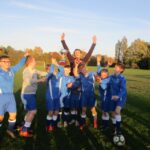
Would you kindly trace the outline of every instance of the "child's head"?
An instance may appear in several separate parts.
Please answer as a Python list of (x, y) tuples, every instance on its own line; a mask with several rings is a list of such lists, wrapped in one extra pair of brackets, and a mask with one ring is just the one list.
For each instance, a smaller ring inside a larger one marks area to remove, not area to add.
[(81, 59), (81, 50), (80, 49), (76, 49), (75, 48), (74, 53), (75, 58)]
[(71, 72), (70, 65), (65, 65), (64, 68), (64, 74), (65, 76), (69, 76), (70, 72)]
[(29, 66), (33, 68), (36, 66), (36, 62), (34, 57), (32, 56), (28, 56), (26, 60), (25, 66), (26, 64), (27, 68)]
[(8, 69), (12, 66), (11, 65), (10, 57), (6, 55), (2, 55), (1, 57), (0, 55), (0, 67), (5, 70), (10, 70)]
[(86, 73), (88, 72), (86, 67), (84, 63), (83, 65), (82, 63), (78, 65), (78, 72), (84, 75), (88, 74)]
[(101, 72), (101, 79), (104, 79), (108, 77), (109, 75), (108, 69), (102, 69)]
[(119, 63), (118, 62), (115, 66), (114, 70), (116, 74), (123, 73), (125, 69), (125, 68), (124, 64)]

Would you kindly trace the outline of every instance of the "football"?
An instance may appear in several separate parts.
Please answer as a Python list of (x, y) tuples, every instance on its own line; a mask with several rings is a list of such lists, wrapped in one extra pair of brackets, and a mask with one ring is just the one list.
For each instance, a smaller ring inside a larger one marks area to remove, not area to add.
[(124, 146), (125, 144), (125, 139), (123, 135), (115, 135), (113, 138), (113, 143), (118, 146)]

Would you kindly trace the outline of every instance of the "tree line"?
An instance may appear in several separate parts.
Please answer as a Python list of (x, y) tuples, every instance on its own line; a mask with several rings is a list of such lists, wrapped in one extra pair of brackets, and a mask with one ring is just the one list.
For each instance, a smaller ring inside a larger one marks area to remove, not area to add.
[[(133, 68), (150, 69), (150, 43), (144, 41), (140, 39), (137, 39), (133, 41), (130, 45), (128, 45), (128, 41), (126, 37), (123, 37), (120, 41), (119, 39), (115, 46), (115, 58), (110, 57), (106, 55), (103, 55), (102, 58), (101, 64), (102, 66), (106, 66), (108, 60), (112, 62), (112, 66), (113, 66), (118, 62), (124, 63), (128, 68)], [(32, 49), (30, 48), (25, 49), (28, 50), (30, 54), (34, 56), (37, 61), (38, 64), (41, 65), (49, 64), (51, 63), (51, 59), (52, 57), (56, 59), (57, 61), (61, 60), (61, 56), (59, 52), (44, 52), (42, 48), (40, 47), (36, 47)], [(23, 55), (24, 52), (21, 50), (16, 50), (12, 47), (10, 46), (6, 46), (8, 47), (1, 46), (0, 49), (0, 55), (5, 54), (10, 56), (11, 58), (12, 64), (14, 64), (18, 62)], [(96, 55), (92, 55), (87, 65), (92, 66), (96, 66)], [(83, 57), (86, 55), (86, 51), (84, 50), (82, 50), (82, 55)], [(69, 63), (68, 59), (66, 57), (67, 62)]]
[(115, 48), (115, 58), (116, 62), (120, 62), (125, 64), (127, 66), (125, 67), (137, 68), (146, 69), (150, 69), (150, 43), (144, 41), (140, 39), (138, 39), (134, 40), (128, 47), (128, 42), (126, 37), (123, 37), (122, 40), (120, 40), (116, 43)]

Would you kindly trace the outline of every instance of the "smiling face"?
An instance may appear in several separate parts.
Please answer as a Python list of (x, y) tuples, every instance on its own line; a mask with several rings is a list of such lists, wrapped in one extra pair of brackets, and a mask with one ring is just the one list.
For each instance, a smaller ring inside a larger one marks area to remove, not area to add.
[(123, 64), (116, 64), (114, 70), (115, 73), (118, 74), (122, 73), (123, 72), (125, 68)]
[(7, 71), (7, 69), (8, 71), (11, 66), (11, 63), (10, 58), (3, 58), (1, 59), (0, 60), (0, 66), (2, 69)]
[(67, 76), (69, 75), (71, 71), (70, 67), (64, 67), (64, 75)]
[(78, 49), (77, 48), (74, 52), (74, 54), (75, 58), (76, 58), (80, 59), (81, 57), (81, 51)]

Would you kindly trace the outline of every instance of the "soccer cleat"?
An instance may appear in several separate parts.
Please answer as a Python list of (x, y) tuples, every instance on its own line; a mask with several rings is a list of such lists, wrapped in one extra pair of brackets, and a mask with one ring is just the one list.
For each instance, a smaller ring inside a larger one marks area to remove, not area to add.
[[(23, 130), (21, 129), (24, 127), (17, 127), (16, 130), (17, 131), (19, 132)], [(32, 134), (33, 132), (33, 130), (32, 129), (28, 129), (27, 128), (28, 132)]]
[(52, 132), (54, 130), (53, 126), (49, 125), (51, 126), (46, 127), (46, 131), (48, 132)]
[(19, 134), (21, 137), (32, 137), (34, 135), (28, 131), (23, 131), (21, 130)]
[(13, 131), (8, 130), (6, 131), (9, 136), (13, 139), (17, 138), (16, 137), (14, 133), (13, 132)]

